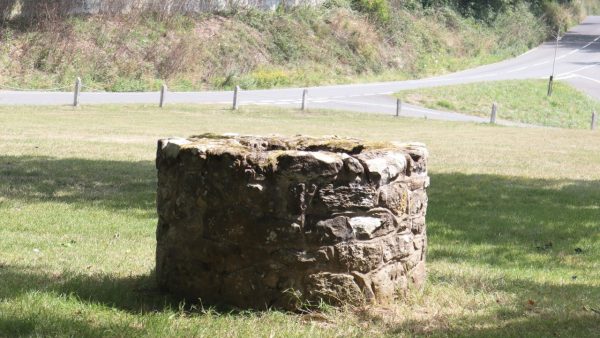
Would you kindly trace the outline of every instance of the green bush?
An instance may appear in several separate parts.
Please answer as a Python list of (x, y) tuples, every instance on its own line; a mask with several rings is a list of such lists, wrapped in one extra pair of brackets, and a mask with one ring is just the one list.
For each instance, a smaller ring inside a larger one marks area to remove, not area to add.
[(290, 84), (293, 75), (288, 71), (280, 69), (258, 69), (250, 74), (250, 76), (254, 81), (254, 87), (265, 88), (281, 86)]
[(589, 15), (599, 15), (600, 13), (600, 2), (597, 0), (584, 0), (582, 1), (583, 9), (584, 9), (586, 14)]
[(327, 0), (323, 3), (323, 7), (328, 9), (337, 8), (344, 8), (348, 9), (353, 7), (352, 6), (351, 0)]
[(389, 3), (385, 0), (353, 0), (351, 5), (354, 10), (364, 13), (375, 19), (381, 23), (387, 23), (390, 18), (390, 8)]
[(550, 34), (554, 34), (557, 32), (565, 33), (569, 28), (569, 27), (577, 23), (583, 14), (583, 8), (580, 3), (561, 5), (555, 2), (547, 2), (542, 5), (543, 14), (548, 26)]
[(542, 41), (547, 36), (547, 28), (543, 19), (535, 16), (529, 9), (527, 5), (522, 4), (498, 15), (493, 24), (493, 28), (497, 32), (498, 40), (498, 48), (502, 50), (513, 50), (515, 54), (525, 49), (532, 48), (538, 41)]

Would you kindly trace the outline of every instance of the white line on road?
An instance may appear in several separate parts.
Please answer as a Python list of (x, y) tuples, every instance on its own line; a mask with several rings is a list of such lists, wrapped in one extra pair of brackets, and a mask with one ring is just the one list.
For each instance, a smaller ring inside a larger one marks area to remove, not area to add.
[[(323, 103), (327, 103), (332, 102), (346, 104), (364, 106), (371, 106), (385, 108), (395, 109), (397, 105), (379, 104), (364, 102), (355, 102), (336, 100), (327, 100), (322, 102)], [(430, 114), (435, 115), (442, 115), (444, 114), (434, 111), (430, 110), (426, 110), (412, 107), (405, 107), (404, 110), (408, 111), (421, 112)]]
[[(557, 57), (556, 60), (560, 60), (576, 53), (581, 52), (581, 50), (588, 48), (591, 45), (599, 40), (600, 40), (600, 35), (593, 40), (588, 43), (581, 48), (576, 49), (564, 54)], [(535, 67), (547, 64), (551, 62), (552, 62), (552, 60), (549, 60), (541, 62), (531, 65)], [(514, 70), (512, 71), (507, 72), (510, 73), (518, 71), (519, 70)], [(526, 69), (530, 67), (525, 68)]]
[[(558, 57), (557, 56), (557, 60), (560, 60), (566, 57), (576, 53), (580, 51), (581, 49), (576, 49), (570, 52), (565, 54)], [(590, 46), (588, 45), (590, 44), (586, 45), (586, 47), (583, 47), (582, 49), (587, 47), (588, 46)]]
[(521, 71), (525, 70), (529, 68), (529, 66), (525, 66), (523, 67), (517, 68), (509, 71), (506, 73), (512, 73)]
[(596, 83), (600, 84), (600, 80), (585, 76), (577, 74), (574, 74), (573, 77), (576, 77), (591, 81)]
[(596, 42), (600, 39), (600, 35), (593, 40), (586, 44), (586, 45), (579, 49), (576, 49), (572, 51), (557, 58), (557, 60), (576, 53), (582, 50), (583, 49), (585, 49), (591, 45)]
[[(569, 74), (569, 75), (558, 77), (557, 76), (556, 80), (565, 80), (573, 78), (577, 76), (578, 75), (573, 74)], [(546, 79), (546, 77), (542, 78), (540, 79)]]
[(277, 102), (269, 103), (253, 102), (246, 102), (245, 105), (267, 106), (280, 105), (293, 105), (300, 104), (300, 102)]
[(592, 44), (596, 42), (600, 39), (600, 36), (596, 38), (592, 41), (585, 45), (582, 49), (584, 49), (588, 47)]
[(347, 104), (364, 106), (362, 105), (370, 106), (386, 108), (394, 108), (397, 106), (395, 105), (379, 104), (364, 102), (357, 102), (338, 100), (324, 100), (320, 102), (323, 103), (328, 103), (333, 102)]
[(583, 70), (587, 69), (600, 65), (600, 62), (596, 62), (596, 63), (581, 67), (577, 69), (567, 72), (558, 74), (557, 76), (563, 76), (573, 74)]
[(534, 67), (542, 65), (549, 63), (551, 62), (549, 61), (543, 61), (545, 62), (541, 62), (539, 63), (533, 64)]

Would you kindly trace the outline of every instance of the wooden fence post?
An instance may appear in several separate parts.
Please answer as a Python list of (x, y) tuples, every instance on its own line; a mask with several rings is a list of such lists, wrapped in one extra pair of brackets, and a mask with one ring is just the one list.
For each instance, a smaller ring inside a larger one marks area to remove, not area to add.
[(77, 77), (75, 84), (74, 93), (74, 98), (73, 105), (74, 107), (78, 107), (79, 105), (79, 99), (82, 86), (82, 81), (80, 77)]
[(496, 123), (496, 119), (498, 107), (497, 103), (493, 103), (492, 108), (490, 119), (490, 124), (494, 124)]
[(162, 108), (164, 107), (165, 102), (166, 98), (166, 94), (168, 90), (167, 85), (165, 84), (163, 84), (161, 88), (160, 94), (160, 98), (159, 107)]
[(233, 110), (237, 110), (238, 108), (238, 97), (240, 89), (240, 87), (236, 85), (235, 90), (234, 88), (233, 105)]
[(308, 101), (307, 103), (308, 95), (308, 90), (304, 88), (302, 96), (302, 101), (301, 110), (303, 111), (307, 109), (308, 109)]
[(591, 126), (591, 130), (596, 130), (597, 126), (597, 114), (595, 111), (592, 113)]
[(399, 117), (402, 109), (402, 103), (400, 99), (397, 99), (396, 110), (396, 115), (394, 116)]

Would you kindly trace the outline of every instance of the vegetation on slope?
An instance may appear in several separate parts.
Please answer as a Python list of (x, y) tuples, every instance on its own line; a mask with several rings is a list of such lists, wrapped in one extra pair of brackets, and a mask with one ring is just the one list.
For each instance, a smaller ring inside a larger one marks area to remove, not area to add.
[(245, 88), (262, 88), (293, 85), (309, 85), (338, 82), (413, 78), (453, 71), (497, 60), (520, 53), (542, 41), (556, 25), (569, 26), (581, 17), (581, 6), (572, 4), (547, 6), (541, 9), (523, 2), (479, 13), (452, 1), (442, 4), (425, 1), (349, 0), (329, 0), (320, 8), (279, 9), (275, 13), (250, 10), (213, 14), (160, 16), (149, 12), (129, 16), (41, 17), (32, 22), (14, 21), (4, 22), (0, 30), (0, 83), (1, 87), (46, 88), (72, 86), (75, 77), (81, 76), (90, 89), (121, 91), (156, 90), (164, 80), (174, 90), (229, 88), (237, 84)]
[(499, 106), (498, 118), (532, 124), (547, 126), (567, 128), (590, 128), (591, 112), (596, 111), (600, 112), (600, 103), (564, 82), (555, 82), (553, 96), (547, 97), (547, 80), (512, 80), (510, 81), (502, 81), (409, 90), (400, 92), (398, 96), (405, 102), (435, 109), (452, 111), (466, 114), (486, 117), (490, 115), (492, 103), (496, 102)]

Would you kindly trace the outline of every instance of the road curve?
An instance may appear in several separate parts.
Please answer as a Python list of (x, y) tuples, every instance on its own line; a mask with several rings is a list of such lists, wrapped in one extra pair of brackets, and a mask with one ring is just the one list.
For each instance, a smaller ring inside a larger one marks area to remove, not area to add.
[[(360, 112), (393, 114), (396, 108), (395, 99), (389, 95), (401, 90), (489, 81), (516, 79), (544, 79), (550, 77), (555, 53), (555, 41), (550, 41), (520, 56), (500, 62), (446, 75), (416, 80), (359, 84), (322, 86), (309, 88), (309, 107), (326, 109), (347, 110)], [(558, 44), (555, 72), (556, 79), (566, 81), (600, 101), (600, 16), (591, 16), (565, 34)], [(71, 104), (73, 100), (73, 92), (13, 91), (0, 91), (0, 105), (64, 105)], [(278, 89), (241, 91), (240, 96), (240, 104), (299, 106), (303, 88)], [(117, 93), (107, 92), (86, 92), (84, 88), (80, 98), (81, 104), (132, 104), (137, 103), (154, 104), (158, 103), (159, 94), (154, 92)], [(229, 91), (209, 91), (207, 92), (168, 92), (167, 103), (231, 104), (233, 93)], [(416, 117), (445, 120), (482, 122), (487, 119), (466, 115), (432, 110), (404, 104), (402, 111), (403, 116)]]

